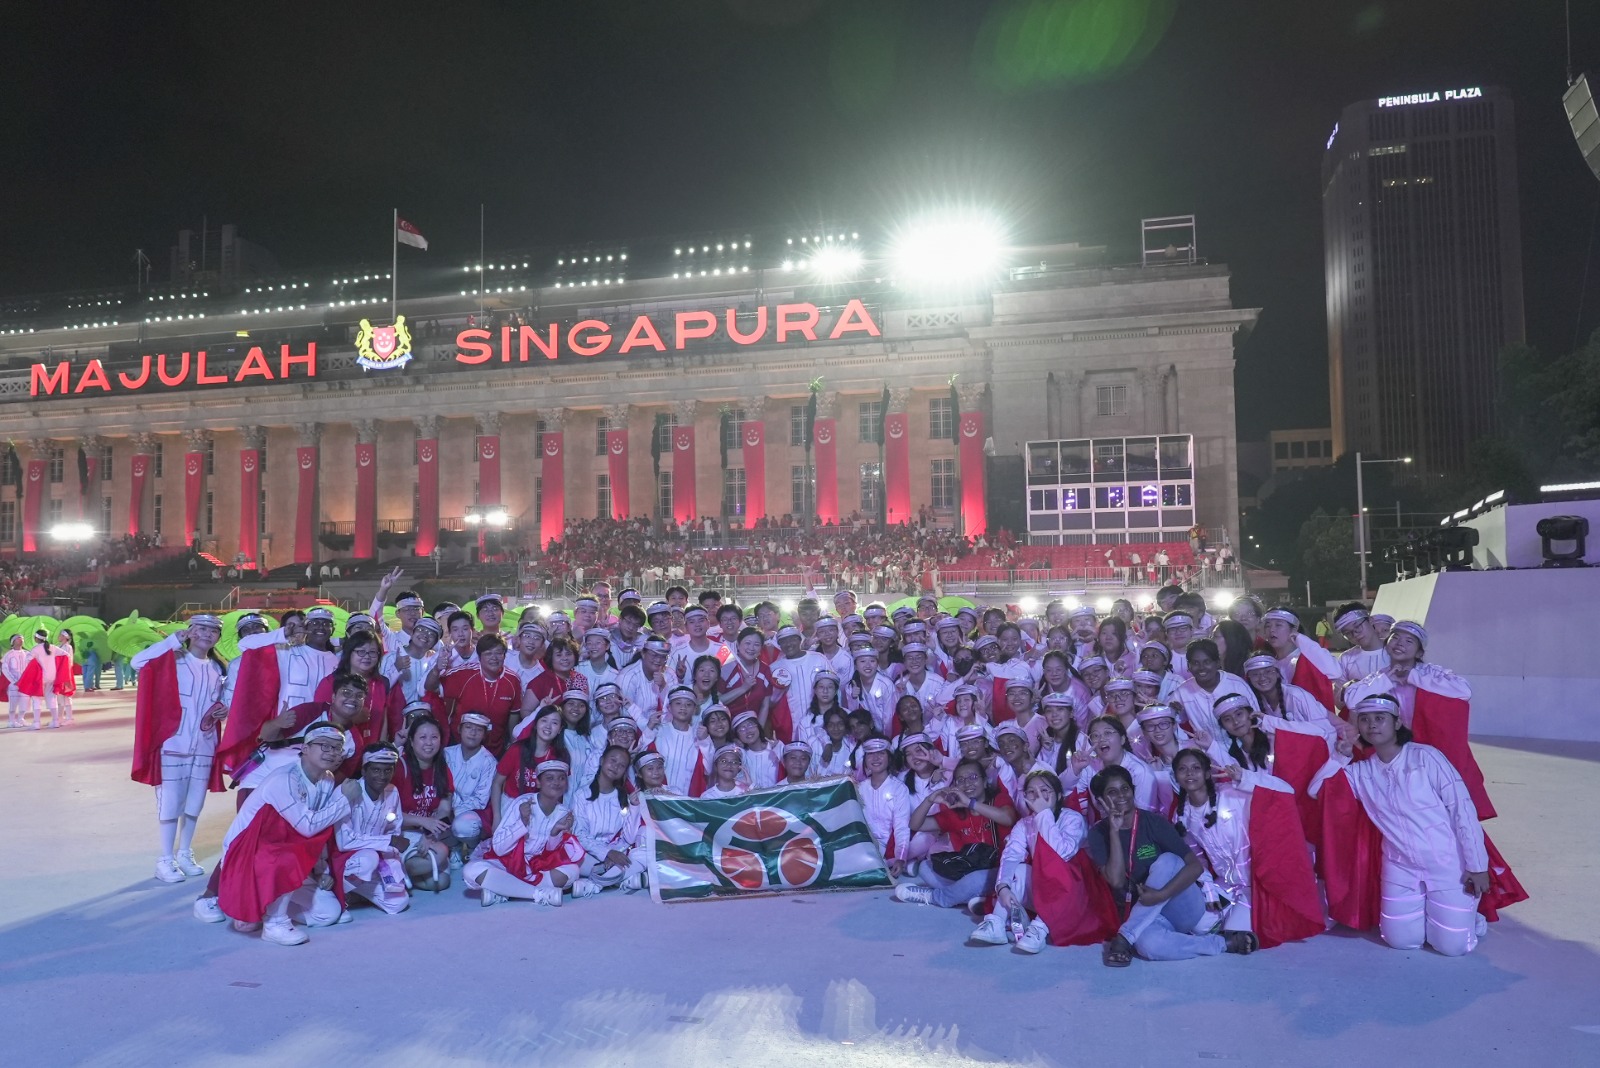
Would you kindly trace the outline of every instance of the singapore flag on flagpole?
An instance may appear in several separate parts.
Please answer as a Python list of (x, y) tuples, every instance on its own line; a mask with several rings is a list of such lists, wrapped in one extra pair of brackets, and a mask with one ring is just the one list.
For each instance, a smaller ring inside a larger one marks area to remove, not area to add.
[(428, 248), (428, 241), (414, 225), (403, 219), (397, 219), (397, 229), (396, 236), (399, 243), (425, 250)]

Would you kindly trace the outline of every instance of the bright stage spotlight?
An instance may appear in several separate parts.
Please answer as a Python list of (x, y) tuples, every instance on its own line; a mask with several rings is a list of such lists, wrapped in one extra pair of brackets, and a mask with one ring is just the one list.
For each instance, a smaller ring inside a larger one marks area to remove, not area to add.
[(1004, 265), (1006, 244), (1003, 228), (994, 220), (981, 214), (926, 218), (905, 227), (893, 241), (890, 256), (892, 273), (896, 283), (905, 288), (933, 288), (961, 285), (990, 277)]
[(60, 541), (84, 541), (92, 539), (95, 533), (93, 526), (87, 523), (77, 522), (65, 522), (54, 525), (49, 532), (52, 539)]
[(1033, 596), (1024, 596), (1019, 599), (1018, 605), (1022, 612), (1031, 615), (1036, 612), (1039, 606), (1039, 602), (1037, 598)]
[(829, 282), (850, 280), (856, 277), (865, 262), (861, 249), (850, 246), (826, 245), (816, 249), (807, 265), (812, 273), (820, 280)]

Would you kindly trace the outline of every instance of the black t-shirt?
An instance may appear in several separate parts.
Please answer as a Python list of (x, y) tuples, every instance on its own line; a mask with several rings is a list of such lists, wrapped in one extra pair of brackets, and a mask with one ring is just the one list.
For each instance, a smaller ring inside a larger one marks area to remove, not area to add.
[[(1134, 885), (1146, 882), (1151, 865), (1163, 853), (1173, 853), (1187, 862), (1191, 855), (1190, 849), (1169, 821), (1157, 813), (1146, 810), (1138, 810), (1138, 843), (1136, 847), (1130, 844), (1130, 831), (1126, 829), (1119, 832), (1128, 871)], [(1084, 844), (1090, 857), (1102, 869), (1107, 862), (1109, 853), (1109, 822), (1103, 819), (1092, 828)]]

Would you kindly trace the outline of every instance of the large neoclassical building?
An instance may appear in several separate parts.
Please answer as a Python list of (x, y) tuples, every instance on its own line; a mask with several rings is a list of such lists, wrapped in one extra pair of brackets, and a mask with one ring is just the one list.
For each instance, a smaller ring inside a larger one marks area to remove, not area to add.
[(1193, 525), (1237, 536), (1233, 349), (1258, 312), (1233, 306), (1226, 267), (1198, 262), (1113, 266), (1099, 249), (1054, 245), (1011, 249), (997, 271), (959, 288), (903, 285), (881, 260), (848, 252), (830, 278), (816, 270), (854, 240), (849, 234), (764, 238), (728, 233), (649, 249), (615, 246), (498, 256), (480, 265), (405, 259), (394, 307), (389, 266), (293, 273), (228, 285), (194, 274), (175, 284), (0, 300), (0, 431), (12, 444), (0, 493), (0, 545), (6, 553), (47, 546), (58, 524), (86, 523), (102, 534), (144, 533), (270, 567), (342, 556), (428, 555), (447, 532), (480, 529), (535, 549), (574, 519), (602, 515), (716, 517), (734, 527), (785, 516), (900, 521), (928, 514), (973, 534), (1001, 524), (1040, 543), (1182, 540)]

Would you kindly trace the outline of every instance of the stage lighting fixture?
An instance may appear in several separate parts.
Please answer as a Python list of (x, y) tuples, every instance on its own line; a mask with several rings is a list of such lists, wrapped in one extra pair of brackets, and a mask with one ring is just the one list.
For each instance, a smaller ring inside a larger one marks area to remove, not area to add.
[[(1585, 566), (1586, 542), (1590, 524), (1586, 517), (1570, 515), (1544, 517), (1536, 525), (1536, 531), (1541, 540), (1541, 552), (1544, 559), (1542, 567), (1574, 567)], [(1570, 547), (1557, 549), (1555, 543), (1567, 543)]]
[(893, 278), (903, 288), (936, 288), (976, 282), (993, 276), (1004, 264), (1006, 242), (1002, 227), (993, 219), (976, 214), (923, 219), (906, 226), (892, 242), (890, 256)]
[(854, 278), (863, 265), (864, 257), (861, 249), (849, 246), (829, 246), (817, 247), (807, 265), (816, 278), (825, 281), (846, 281)]
[(1220, 591), (1213, 595), (1212, 600), (1212, 606), (1217, 609), (1223, 611), (1227, 611), (1235, 602), (1235, 595), (1230, 591)]
[(1038, 598), (1031, 596), (1022, 596), (1018, 602), (1018, 606), (1025, 614), (1030, 615), (1034, 614), (1037, 610), (1039, 605)]
[(1479, 544), (1479, 533), (1476, 528), (1468, 526), (1452, 526), (1433, 533), (1432, 537), (1438, 554), (1440, 570), (1449, 571), (1471, 570), (1472, 565), (1472, 549)]
[(785, 598), (780, 603), (780, 607), (784, 613), (793, 613), (797, 608), (797, 602), (791, 598)]
[(1109, 614), (1113, 610), (1114, 604), (1113, 600), (1108, 597), (1100, 597), (1096, 603), (1096, 611), (1103, 615)]

